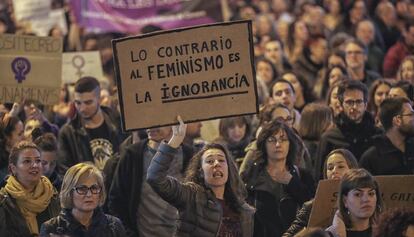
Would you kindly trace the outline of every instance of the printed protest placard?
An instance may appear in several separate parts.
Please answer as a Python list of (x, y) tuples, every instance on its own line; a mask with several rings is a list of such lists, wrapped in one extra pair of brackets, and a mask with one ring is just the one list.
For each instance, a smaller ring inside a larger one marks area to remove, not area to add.
[(114, 59), (124, 130), (129, 130), (170, 125), (175, 124), (177, 115), (181, 115), (184, 121), (198, 121), (229, 116), (258, 113), (257, 93), (255, 76), (253, 72), (253, 56), (251, 26), (251, 21), (242, 21), (200, 26), (196, 27), (166, 31), (115, 40), (113, 42)]
[(49, 32), (53, 27), (57, 26), (62, 32), (64, 36), (68, 33), (68, 29), (64, 10), (62, 9), (57, 9), (49, 12), (49, 14), (44, 17), (32, 19), (30, 20), (31, 30), (34, 33), (38, 36), (49, 36)]
[(12, 1), (13, 5), (13, 8), (15, 16), (17, 21), (25, 20), (29, 20), (31, 19), (47, 17), (51, 8), (51, 0), (14, 0)]
[[(401, 207), (408, 208), (414, 208), (414, 192), (411, 190), (414, 183), (414, 175), (404, 176), (400, 176), (376, 176), (375, 178), (378, 183), (384, 205), (384, 209)], [(309, 220), (308, 227), (320, 227), (324, 228), (329, 226), (332, 222), (333, 217), (337, 208), (337, 204), (339, 185), (340, 182), (336, 180), (321, 180), (319, 183), (312, 209), (311, 215)]]
[(103, 72), (100, 55), (99, 51), (90, 51), (86, 52), (63, 53), (62, 61), (63, 65), (62, 70), (62, 79), (64, 83), (74, 83), (80, 78), (86, 76), (91, 76), (97, 78), (99, 81), (103, 76)]
[(17, 35), (5, 34), (0, 34), (0, 102), (13, 102), (20, 101), (24, 98), (37, 100), (42, 103), (52, 105), (58, 102), (61, 83), (62, 53), (62, 40), (50, 37), (41, 37)]

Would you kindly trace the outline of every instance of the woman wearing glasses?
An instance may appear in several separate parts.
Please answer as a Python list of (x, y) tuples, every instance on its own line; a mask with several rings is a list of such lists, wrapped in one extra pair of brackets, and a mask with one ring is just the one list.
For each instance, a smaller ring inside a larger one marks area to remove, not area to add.
[(246, 185), (248, 192), (248, 200), (250, 204), (256, 207), (254, 236), (266, 237), (269, 236), (281, 236), (295, 218), (296, 210), (306, 201), (312, 198), (314, 193), (314, 180), (309, 172), (294, 165), (295, 157), (298, 145), (294, 132), (286, 125), (278, 121), (275, 121), (264, 125), (258, 137), (257, 144), (257, 152), (255, 161), (241, 174), (242, 178)]
[(9, 170), (11, 174), (7, 179), (5, 187), (0, 190), (0, 236), (15, 237), (25, 237), (38, 236), (40, 227), (43, 222), (57, 215), (60, 211), (57, 192), (46, 177), (42, 176), (40, 152), (39, 148), (33, 143), (24, 141), (17, 144), (11, 149), (9, 159)]
[(104, 187), (103, 178), (101, 173), (96, 167), (91, 164), (85, 163), (80, 163), (68, 169), (63, 179), (60, 197), (61, 206), (63, 209), (58, 216), (49, 220), (42, 225), (40, 236), (71, 236), (69, 237), (82, 236), (118, 237), (125, 236), (125, 231), (121, 222), (118, 218), (104, 214), (100, 207), (102, 206), (105, 200), (106, 194)]

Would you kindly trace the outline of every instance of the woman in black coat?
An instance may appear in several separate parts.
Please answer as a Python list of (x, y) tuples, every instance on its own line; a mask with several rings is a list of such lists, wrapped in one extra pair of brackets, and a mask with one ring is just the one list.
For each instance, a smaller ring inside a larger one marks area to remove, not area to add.
[(275, 237), (280, 236), (284, 233), (294, 219), (298, 208), (306, 201), (311, 199), (314, 194), (314, 180), (309, 172), (294, 165), (295, 154), (297, 149), (298, 144), (292, 129), (278, 121), (265, 124), (258, 137), (256, 159), (242, 174), (242, 178), (246, 185), (248, 192), (248, 202), (252, 205), (256, 207), (254, 236), (266, 237), (269, 236)]
[(106, 193), (104, 187), (104, 182), (101, 172), (94, 165), (86, 163), (80, 163), (68, 169), (63, 179), (60, 197), (61, 205), (63, 209), (57, 217), (53, 218), (46, 222), (41, 227), (40, 236), (47, 237), (56, 235), (61, 236), (79, 237), (88, 236), (113, 237), (121, 237), (126, 236), (124, 228), (121, 222), (118, 218), (104, 214), (100, 207), (102, 206), (105, 200)]

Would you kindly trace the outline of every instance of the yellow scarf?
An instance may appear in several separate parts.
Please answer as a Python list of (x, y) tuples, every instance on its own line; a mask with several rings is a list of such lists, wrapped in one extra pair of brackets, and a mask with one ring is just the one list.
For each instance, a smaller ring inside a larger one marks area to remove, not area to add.
[(39, 234), (38, 224), (37, 221), (36, 216), (47, 208), (54, 193), (54, 189), (52, 184), (45, 176), (41, 176), (40, 182), (36, 185), (35, 189), (31, 192), (27, 191), (19, 182), (14, 176), (9, 176), (5, 189), (12, 198), (16, 199), (17, 206), (18, 206), (22, 214), (25, 219), (29, 229), (32, 234)]

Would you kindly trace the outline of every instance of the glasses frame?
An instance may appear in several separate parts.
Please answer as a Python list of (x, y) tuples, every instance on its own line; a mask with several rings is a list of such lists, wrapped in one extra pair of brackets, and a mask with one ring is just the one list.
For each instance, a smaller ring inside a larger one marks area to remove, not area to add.
[[(82, 195), (87, 195), (89, 191), (92, 194), (100, 194), (102, 191), (102, 187), (100, 185), (96, 184), (95, 184), (93, 185), (89, 187), (88, 187), (84, 185), (79, 186), (71, 188), (73, 189), (71, 190), (74, 190), (77, 194)], [(84, 194), (81, 190), (80, 192), (80, 188), (85, 188), (87, 189), (85, 193)], [(94, 191), (93, 192), (93, 188), (95, 188), (97, 187), (99, 188)]]

